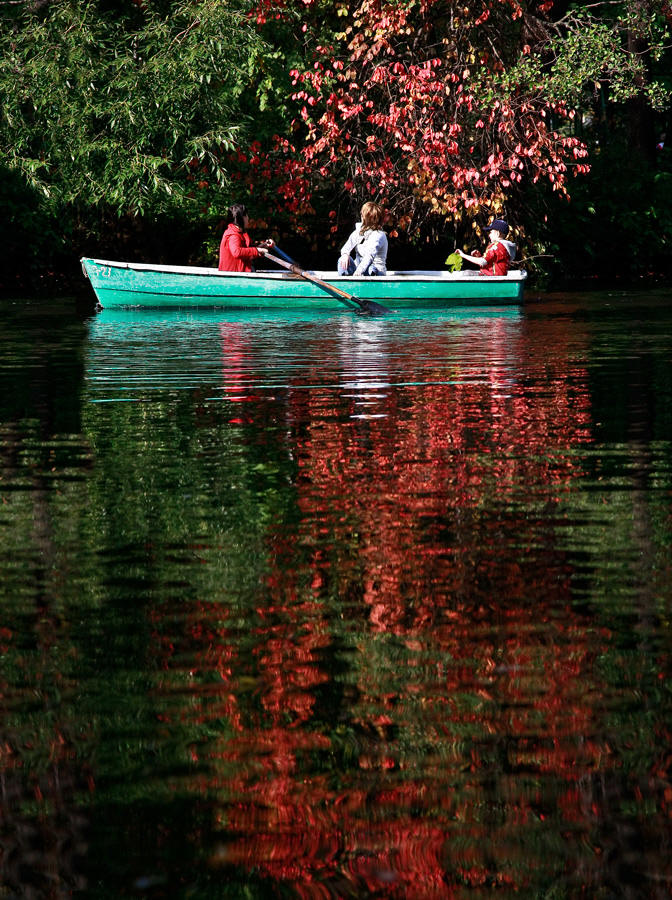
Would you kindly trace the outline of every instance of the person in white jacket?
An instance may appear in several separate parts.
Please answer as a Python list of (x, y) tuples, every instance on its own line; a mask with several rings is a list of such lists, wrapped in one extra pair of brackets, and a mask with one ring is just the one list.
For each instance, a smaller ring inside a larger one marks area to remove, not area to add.
[[(337, 267), (339, 275), (383, 275), (387, 273), (386, 263), (388, 247), (388, 239), (382, 228), (384, 213), (380, 206), (372, 201), (364, 203), (361, 209), (361, 221), (356, 224), (355, 228), (341, 249)], [(354, 250), (355, 256), (354, 261), (351, 254)]]

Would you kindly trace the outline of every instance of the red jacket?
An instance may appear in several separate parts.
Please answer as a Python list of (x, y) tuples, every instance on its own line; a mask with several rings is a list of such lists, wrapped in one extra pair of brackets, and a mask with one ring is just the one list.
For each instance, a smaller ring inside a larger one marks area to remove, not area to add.
[(502, 242), (498, 241), (489, 245), (485, 253), (486, 265), (481, 268), (480, 274), (488, 276), (496, 275), (500, 276), (507, 275), (509, 266), (510, 256), (506, 247)]
[(256, 247), (251, 246), (251, 241), (249, 235), (231, 222), (224, 233), (220, 245), (218, 270), (243, 272), (252, 270), (251, 261), (261, 255)]

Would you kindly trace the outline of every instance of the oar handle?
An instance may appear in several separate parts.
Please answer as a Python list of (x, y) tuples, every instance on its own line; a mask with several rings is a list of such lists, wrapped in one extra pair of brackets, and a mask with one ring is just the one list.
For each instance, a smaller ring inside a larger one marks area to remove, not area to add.
[(279, 254), (282, 258), (288, 262), (288, 263), (295, 264), (294, 260), (280, 248), (276, 244), (274, 247), (275, 252)]

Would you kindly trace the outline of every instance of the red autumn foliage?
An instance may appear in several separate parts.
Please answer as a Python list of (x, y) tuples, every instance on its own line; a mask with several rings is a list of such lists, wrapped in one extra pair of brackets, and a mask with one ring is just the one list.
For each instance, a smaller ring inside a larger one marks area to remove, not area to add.
[[(258, 190), (271, 176), (277, 200), (298, 219), (314, 212), (316, 195), (374, 197), (386, 206), (395, 225), (416, 228), (431, 220), (472, 218), (479, 212), (502, 212), (526, 183), (547, 180), (554, 190), (566, 195), (569, 175), (588, 171), (586, 146), (561, 128), (573, 115), (572, 111), (545, 98), (542, 84), (524, 88), (506, 82), (507, 70), (547, 35), (544, 21), (550, 2), (521, 4), (514, 0), (454, 3), (449, 0), (385, 2), (381, 0), (328, 4), (313, 0), (288, 0), (280, 4), (260, 0), (253, 12), (259, 22), (298, 13), (304, 20), (305, 48), (303, 65), (290, 70), (296, 114), (292, 126), (292, 138), (278, 138), (270, 151), (255, 150), (249, 161), (249, 186)], [(330, 231), (343, 227), (334, 219)]]

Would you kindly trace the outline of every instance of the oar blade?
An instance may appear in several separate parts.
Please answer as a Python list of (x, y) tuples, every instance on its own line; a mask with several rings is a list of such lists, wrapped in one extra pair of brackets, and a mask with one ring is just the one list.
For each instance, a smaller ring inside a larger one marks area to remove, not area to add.
[(361, 311), (373, 316), (383, 316), (391, 314), (393, 312), (383, 305), (371, 300), (363, 300), (352, 297), (359, 304)]

